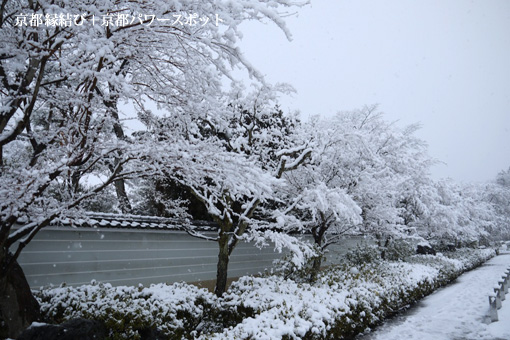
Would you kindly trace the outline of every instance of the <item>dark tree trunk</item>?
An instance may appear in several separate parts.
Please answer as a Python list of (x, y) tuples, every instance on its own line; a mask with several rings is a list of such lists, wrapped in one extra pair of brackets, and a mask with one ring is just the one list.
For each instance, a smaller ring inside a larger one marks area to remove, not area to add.
[(322, 256), (320, 255), (316, 257), (313, 260), (310, 276), (309, 281), (311, 282), (309, 283), (314, 283), (316, 280), (321, 267), (322, 261)]
[[(314, 283), (320, 270), (322, 262), (322, 254), (323, 250), (322, 245), (324, 240), (324, 236), (327, 229), (327, 225), (324, 221), (320, 226), (312, 228), (312, 234), (317, 251), (321, 252), (317, 257), (313, 258), (313, 261), (309, 279), (309, 283)], [(321, 218), (324, 220), (324, 216)]]
[(226, 290), (227, 284), (228, 269), (229, 257), (229, 238), (228, 234), (221, 234), (218, 241), (219, 249), (217, 269), (217, 277), (215, 291), (214, 293), (220, 298)]
[[(132, 208), (127, 194), (125, 180), (121, 178), (114, 181), (114, 186), (120, 210), (125, 214), (128, 214), (132, 212)], [(114, 169), (120, 161), (120, 159), (116, 157), (115, 161), (115, 165), (110, 165), (110, 171), (114, 172)], [(124, 169), (120, 166), (118, 170), (120, 172)]]
[[(117, 105), (118, 95), (114, 95), (105, 101), (106, 106), (110, 108), (110, 112), (112, 116), (115, 120), (113, 128), (114, 132), (116, 136), (119, 140), (126, 140), (123, 128), (119, 121), (119, 115)], [(119, 204), (119, 207), (123, 213), (131, 213), (132, 209), (126, 190), (126, 184), (124, 179), (117, 179), (114, 184)], [(128, 60), (124, 60), (121, 66), (121, 70), (124, 75), (126, 70), (125, 68), (128, 64)], [(114, 86), (109, 84), (110, 89), (110, 93), (116, 93)], [(116, 163), (119, 162), (117, 158)]]
[(125, 180), (123, 179), (119, 179), (114, 182), (114, 184), (119, 204), (119, 207), (124, 214), (127, 214), (132, 212), (132, 208), (128, 197), (127, 194), (125, 186)]
[(32, 293), (22, 269), (16, 261), (12, 265), (7, 273), (5, 273), (6, 265), (11, 255), (7, 255), (1, 263), (0, 280), (0, 338), (17, 338), (23, 330), (30, 326), (32, 322), (40, 320), (40, 308), (39, 304), (32, 294)]
[(381, 251), (381, 258), (384, 260), (386, 260), (386, 251), (388, 246), (389, 246), (391, 239), (390, 237), (387, 237), (383, 239), (382, 236), (381, 237), (378, 241), (378, 246), (380, 247)]

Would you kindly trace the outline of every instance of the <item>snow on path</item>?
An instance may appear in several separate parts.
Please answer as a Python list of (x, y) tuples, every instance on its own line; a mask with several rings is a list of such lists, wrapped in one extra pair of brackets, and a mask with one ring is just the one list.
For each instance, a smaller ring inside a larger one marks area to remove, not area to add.
[(510, 253), (506, 252), (490, 260), (482, 266), (461, 276), (452, 284), (437, 291), (424, 299), (416, 306), (402, 316), (388, 322), (369, 334), (360, 338), (360, 340), (393, 340), (406, 339), (429, 340), (510, 340), (510, 294), (507, 294), (507, 299), (502, 302), (502, 308), (498, 310), (499, 321), (489, 324), (488, 317), (489, 308), (488, 295), (506, 270), (510, 265)]

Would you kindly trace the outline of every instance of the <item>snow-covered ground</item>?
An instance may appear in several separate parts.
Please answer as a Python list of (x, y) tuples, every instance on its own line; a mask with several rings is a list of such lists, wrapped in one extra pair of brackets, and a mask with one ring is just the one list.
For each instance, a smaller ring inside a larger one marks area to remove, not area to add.
[(403, 315), (389, 321), (370, 334), (359, 338), (362, 340), (391, 340), (406, 339), (439, 340), (510, 340), (510, 294), (502, 304), (502, 308), (498, 310), (499, 322), (489, 323), (488, 316), (489, 307), (488, 296), (505, 271), (510, 265), (510, 252), (505, 252), (489, 261), (477, 269), (464, 274), (457, 279), (454, 283), (437, 291), (424, 299), (416, 306)]

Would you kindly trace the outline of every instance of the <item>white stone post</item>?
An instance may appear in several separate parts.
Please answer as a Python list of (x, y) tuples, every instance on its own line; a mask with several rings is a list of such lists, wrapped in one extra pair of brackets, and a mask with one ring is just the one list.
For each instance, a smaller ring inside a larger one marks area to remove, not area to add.
[(496, 308), (499, 309), (502, 307), (500, 291), (500, 288), (496, 286), (495, 288), (494, 286), (495, 298), (496, 304)]
[(499, 320), (498, 317), (496, 302), (497, 297), (495, 296), (489, 296), (490, 312), (489, 311), (491, 323)]
[(506, 299), (505, 296), (504, 284), (504, 280), (498, 280), (499, 290), (499, 296), (502, 302), (503, 301)]

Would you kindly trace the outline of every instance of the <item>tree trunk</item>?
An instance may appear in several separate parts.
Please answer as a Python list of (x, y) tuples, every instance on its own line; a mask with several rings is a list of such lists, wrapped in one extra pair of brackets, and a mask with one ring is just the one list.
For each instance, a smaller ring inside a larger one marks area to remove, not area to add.
[(119, 204), (119, 207), (124, 214), (128, 214), (132, 212), (132, 208), (128, 197), (127, 194), (125, 186), (125, 180), (123, 179), (119, 179), (114, 182), (114, 184)]
[[(312, 228), (312, 235), (314, 239), (314, 243), (317, 251), (320, 252), (318, 256), (314, 257), (310, 274), (309, 281), (310, 283), (314, 283), (320, 270), (322, 262), (322, 253), (323, 251), (322, 244), (324, 240), (324, 236), (327, 229), (327, 225), (324, 221), (319, 227)], [(323, 221), (325, 220), (323, 213), (321, 216)]]
[[(115, 119), (113, 127), (114, 132), (116, 136), (119, 140), (126, 140), (125, 134), (122, 126), (119, 121), (119, 116), (117, 104), (118, 99), (118, 95), (114, 95), (105, 101), (106, 106), (110, 108), (110, 112), (113, 118)], [(114, 184), (119, 204), (119, 207), (124, 214), (131, 213), (132, 209), (128, 196), (127, 196), (125, 180), (123, 179), (117, 179)], [(125, 68), (128, 64), (128, 60), (124, 60), (121, 66), (120, 70), (124, 75), (126, 70)], [(109, 85), (110, 93), (115, 93), (115, 87), (110, 83)], [(116, 159), (116, 163), (120, 160)]]
[(7, 255), (2, 262), (0, 276), (0, 338), (17, 338), (21, 333), (25, 329), (32, 324), (32, 322), (40, 320), (40, 308), (39, 304), (32, 294), (32, 293), (22, 269), (16, 261), (6, 274), (5, 269), (10, 255)]
[(322, 255), (316, 256), (313, 260), (310, 276), (309, 281), (310, 283), (314, 283), (316, 280), (321, 267), (322, 261)]
[(217, 269), (217, 275), (215, 291), (214, 293), (220, 298), (226, 290), (227, 282), (228, 271), (229, 255), (229, 238), (228, 234), (221, 234), (218, 241), (219, 249)]
[(389, 245), (391, 240), (390, 237), (386, 237), (384, 240), (384, 244), (381, 242), (383, 241), (381, 238), (380, 242), (377, 242), (380, 244), (378, 244), (381, 249), (381, 258), (382, 260), (386, 260), (386, 252), (387, 248)]

